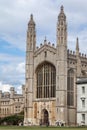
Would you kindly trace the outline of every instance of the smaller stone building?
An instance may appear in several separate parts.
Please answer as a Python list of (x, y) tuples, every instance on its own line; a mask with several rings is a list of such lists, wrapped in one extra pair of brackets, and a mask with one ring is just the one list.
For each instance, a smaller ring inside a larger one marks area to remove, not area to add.
[(77, 124), (80, 125), (87, 125), (87, 78), (81, 78), (77, 80)]
[(24, 109), (24, 94), (25, 96), (24, 91), (25, 87), (23, 84), (22, 89), (22, 94), (17, 94), (17, 92), (16, 92), (14, 87), (12, 87), (10, 88), (10, 92), (5, 92), (3, 94), (1, 90), (0, 92), (0, 118), (12, 115), (17, 114), (23, 111)]

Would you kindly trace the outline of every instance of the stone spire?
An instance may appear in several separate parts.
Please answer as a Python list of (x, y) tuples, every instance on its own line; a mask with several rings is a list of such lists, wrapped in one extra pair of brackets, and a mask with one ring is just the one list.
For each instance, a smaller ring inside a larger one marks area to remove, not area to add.
[(61, 6), (59, 15), (58, 16), (57, 29), (57, 45), (60, 44), (68, 46), (67, 45), (67, 28), (66, 19), (66, 15), (65, 15), (63, 6)]
[(81, 61), (79, 53), (79, 41), (77, 36), (76, 43), (76, 52), (77, 64), (77, 77), (80, 77), (81, 75)]

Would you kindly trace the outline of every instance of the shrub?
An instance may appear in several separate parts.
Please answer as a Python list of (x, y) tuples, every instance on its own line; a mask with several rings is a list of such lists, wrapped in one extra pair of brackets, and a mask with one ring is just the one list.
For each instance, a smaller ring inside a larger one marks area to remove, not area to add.
[(22, 115), (14, 115), (6, 117), (5, 117), (0, 120), (1, 124), (5, 124), (4, 123), (8, 125), (17, 125), (21, 122), (23, 122), (24, 116)]

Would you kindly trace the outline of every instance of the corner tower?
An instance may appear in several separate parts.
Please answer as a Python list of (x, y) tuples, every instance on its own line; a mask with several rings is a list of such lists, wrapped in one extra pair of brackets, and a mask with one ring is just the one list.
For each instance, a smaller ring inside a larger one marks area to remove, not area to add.
[(57, 112), (56, 116), (56, 120), (59, 120), (64, 121), (67, 125), (67, 28), (66, 17), (64, 13), (64, 9), (63, 6), (61, 6), (60, 11), (58, 18), (57, 25), (57, 50), (56, 65), (56, 114)]
[(34, 66), (34, 53), (36, 46), (36, 36), (35, 23), (33, 19), (33, 15), (31, 13), (30, 19), (28, 24), (27, 37), (26, 53), (26, 76), (25, 91), (25, 106), (24, 110), (25, 108), (24, 113), (24, 125), (27, 125), (29, 122), (32, 123), (33, 107), (32, 103), (33, 99), (33, 84), (34, 80), (33, 82), (34, 78), (33, 80)]

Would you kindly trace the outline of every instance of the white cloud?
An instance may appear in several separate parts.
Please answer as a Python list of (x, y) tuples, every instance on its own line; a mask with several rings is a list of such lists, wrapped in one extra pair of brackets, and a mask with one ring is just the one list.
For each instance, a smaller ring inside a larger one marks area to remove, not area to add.
[(12, 86), (14, 85), (3, 83), (1, 80), (0, 83), (0, 90), (3, 92), (10, 92), (10, 88), (13, 87), (14, 87), (15, 91), (18, 93), (22, 93), (22, 86), (21, 85), (17, 86)]
[(2, 92), (6, 92), (10, 91), (10, 87), (14, 87), (12, 85), (8, 84), (3, 84), (0, 80), (0, 90), (4, 91)]
[[(12, 47), (16, 47), (21, 50), (25, 52), (25, 49), (26, 45), (25, 47), (26, 43), (25, 41), (27, 40), (25, 40), (26, 38), (25, 34), (22, 36), (21, 32), (19, 35), (19, 33), (17, 34), (7, 33), (3, 33), (5, 34), (1, 34), (1, 36), (0, 36), (2, 40), (7, 41)], [(15, 31), (15, 33), (16, 33), (16, 32)]]
[(20, 85), (19, 86), (18, 85), (16, 89), (17, 93), (22, 93), (22, 86)]
[(24, 63), (19, 63), (16, 69), (19, 73), (23, 73), (24, 75), (25, 71), (25, 63), (23, 62)]
[(12, 84), (14, 86), (18, 86), (24, 84), (25, 84), (25, 63), (23, 62), (19, 62), (21, 63), (10, 63), (6, 65), (7, 64), (2, 64), (0, 67), (1, 68), (0, 75), (0, 80), (6, 83), (7, 84)]

